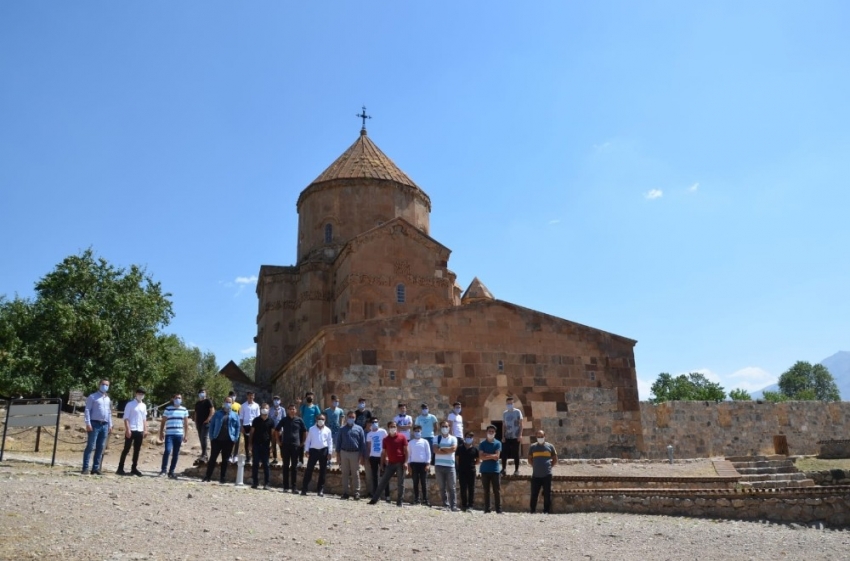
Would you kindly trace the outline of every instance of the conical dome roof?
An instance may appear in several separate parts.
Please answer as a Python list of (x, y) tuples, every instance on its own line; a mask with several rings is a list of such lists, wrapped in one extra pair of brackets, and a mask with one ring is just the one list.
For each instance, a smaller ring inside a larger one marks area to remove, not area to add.
[(338, 179), (375, 179), (392, 181), (419, 189), (417, 185), (386, 156), (369, 138), (364, 127), (361, 131), (359, 138), (321, 174), (310, 185)]
[(482, 300), (493, 300), (495, 299), (491, 292), (487, 288), (476, 276), (473, 280), (461, 298), (462, 304), (466, 304)]

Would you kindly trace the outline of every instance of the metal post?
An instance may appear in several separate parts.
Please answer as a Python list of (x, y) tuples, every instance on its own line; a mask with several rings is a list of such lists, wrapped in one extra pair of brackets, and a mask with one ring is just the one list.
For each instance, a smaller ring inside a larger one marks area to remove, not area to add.
[(38, 426), (37, 429), (35, 447), (35, 452), (39, 452), (40, 444), (41, 430), (42, 426)]
[(58, 405), (59, 413), (57, 416), (54, 438), (54, 445), (52, 458), (51, 463), (51, 467), (55, 467), (55, 458), (57, 449), (60, 421), (62, 409), (62, 401), (60, 397), (58, 400), (59, 401)]
[(2, 461), (4, 454), (7, 431), (9, 419), (9, 415), (11, 407), (11, 400), (6, 400), (6, 404), (7, 412), (6, 420), (3, 431), (2, 444), (0, 444), (0, 461)]
[(243, 454), (238, 455), (237, 470), (235, 485), (238, 486), (244, 486), (243, 478), (244, 480), (244, 469), (246, 458), (247, 457)]
[(670, 465), (674, 463), (673, 452), (673, 448), (672, 444), (667, 446), (667, 452)]

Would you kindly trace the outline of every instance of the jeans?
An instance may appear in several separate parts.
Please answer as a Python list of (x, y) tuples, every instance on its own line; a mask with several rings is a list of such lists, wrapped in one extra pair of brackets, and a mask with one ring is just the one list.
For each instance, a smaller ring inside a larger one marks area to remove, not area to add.
[[(431, 436), (432, 437), (422, 437), (429, 442), (429, 449), (433, 451), (433, 446), (435, 442), (435, 437)], [(435, 465), (435, 454), (432, 452), (431, 456), (430, 465), (433, 466)]]
[(352, 492), (358, 495), (360, 494), (360, 485), (359, 464), (361, 456), (360, 452), (356, 451), (347, 451), (340, 451), (342, 487), (342, 493), (347, 496), (350, 487)]
[[(421, 495), (421, 501), (428, 505), (427, 479), (429, 468), (429, 463), (411, 462), (410, 464), (413, 480), (414, 503), (418, 503)], [(420, 486), (422, 493), (419, 492)]]
[(462, 471), (458, 473), (458, 477), (460, 490), (460, 498), (461, 508), (465, 510), (474, 506), (475, 478), (475, 471)]
[(312, 472), (316, 464), (319, 463), (319, 474), (316, 487), (316, 492), (323, 492), (328, 461), (328, 448), (316, 449), (310, 448), (309, 455), (303, 479), (302, 488), (302, 493), (306, 493), (312, 477)]
[[(381, 472), (380, 457), (372, 457), (370, 456), (366, 464), (367, 478), (369, 494), (370, 496), (374, 495), (377, 488)], [(388, 501), (391, 494), (388, 485), (385, 490), (385, 495)]]
[(161, 467), (161, 473), (165, 473), (168, 463), (169, 455), (171, 455), (171, 459), (170, 466), (168, 470), (168, 474), (174, 474), (180, 450), (184, 437), (181, 435), (165, 435), (165, 447)]
[(252, 465), (252, 486), (255, 487), (258, 485), (258, 478), (259, 464), (262, 463), (264, 471), (264, 485), (268, 485), (270, 477), (269, 459), (270, 453), (270, 442), (263, 443), (254, 443), (253, 447), (254, 461)]
[(93, 449), (94, 451), (94, 457), (92, 465), (92, 471), (100, 471), (102, 457), (109, 430), (109, 423), (106, 421), (91, 421), (92, 431), (87, 434), (87, 444), (84, 453), (82, 470), (87, 471), (89, 467), (89, 460)]
[[(221, 453), (220, 472), (219, 482), (224, 483), (225, 481), (229, 458), (235, 442), (228, 440), (221, 440), (215, 439), (211, 441), (211, 454), (207, 466), (206, 474), (204, 479), (208, 480), (211, 478), (215, 465), (216, 460)], [(226, 431), (226, 426), (221, 429)]]
[(283, 488), (286, 490), (297, 488), (296, 481), (297, 471), (297, 467), (300, 457), (299, 455), (300, 447), (296, 445), (286, 444), (281, 443), (282, 476)]
[(551, 507), (551, 493), (552, 475), (541, 477), (532, 477), (531, 482), (530, 512), (535, 514), (538, 499), (538, 495), (541, 489), (543, 490), (543, 512), (549, 515)]
[(501, 512), (500, 479), (500, 473), (481, 473), (484, 502), (484, 512), (490, 512), (490, 493), (492, 487), (496, 512)]
[(145, 433), (142, 431), (131, 431), (131, 438), (125, 438), (123, 450), (120, 456), (118, 470), (123, 471), (126, 458), (131, 447), (133, 448), (132, 465), (132, 470), (137, 472), (137, 466), (140, 449), (144, 439)]
[(506, 473), (507, 459), (514, 459), (514, 472), (518, 471), (520, 463), (520, 459), (521, 447), (518, 439), (505, 439), (503, 443), (503, 447), (501, 455), (502, 473)]
[(397, 504), (401, 506), (404, 493), (404, 486), (405, 472), (404, 463), (390, 463), (385, 466), (383, 475), (378, 483), (376, 488), (372, 495), (372, 501), (377, 502), (379, 497), (382, 492), (386, 491), (388, 497), (389, 495), (389, 483), (392, 477), (397, 474), (398, 480), (397, 489), (398, 493), (397, 498)]
[(198, 433), (200, 442), (201, 450), (201, 456), (205, 458), (207, 457), (209, 427), (209, 423), (202, 423), (198, 428)]
[(435, 475), (440, 488), (440, 496), (443, 507), (457, 508), (456, 483), (456, 472), (454, 467), (440, 466), (436, 466), (435, 471)]

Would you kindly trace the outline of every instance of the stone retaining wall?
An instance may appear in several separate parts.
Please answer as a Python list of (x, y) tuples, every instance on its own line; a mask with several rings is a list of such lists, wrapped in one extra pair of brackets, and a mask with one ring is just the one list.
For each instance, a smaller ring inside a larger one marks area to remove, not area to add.
[(833, 470), (811, 471), (805, 472), (806, 476), (814, 481), (816, 486), (850, 485), (850, 470), (834, 469)]
[(787, 437), (790, 453), (796, 455), (810, 455), (819, 453), (818, 441), (844, 438), (850, 434), (850, 402), (821, 403), (810, 402), (761, 403), (755, 402), (700, 402), (678, 401), (655, 405), (648, 402), (640, 402), (645, 458), (665, 458), (667, 445), (673, 445), (676, 458), (773, 454), (773, 436), (782, 434)]
[(818, 457), (825, 459), (841, 459), (850, 458), (850, 440), (825, 440), (817, 442), (820, 448)]

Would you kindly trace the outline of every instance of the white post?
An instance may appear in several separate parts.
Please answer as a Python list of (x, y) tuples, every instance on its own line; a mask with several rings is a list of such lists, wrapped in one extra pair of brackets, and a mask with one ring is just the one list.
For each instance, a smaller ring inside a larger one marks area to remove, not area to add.
[(237, 486), (241, 486), (245, 483), (243, 482), (244, 476), (244, 469), (246, 458), (247, 457), (243, 454), (238, 455), (237, 470), (235, 485)]

